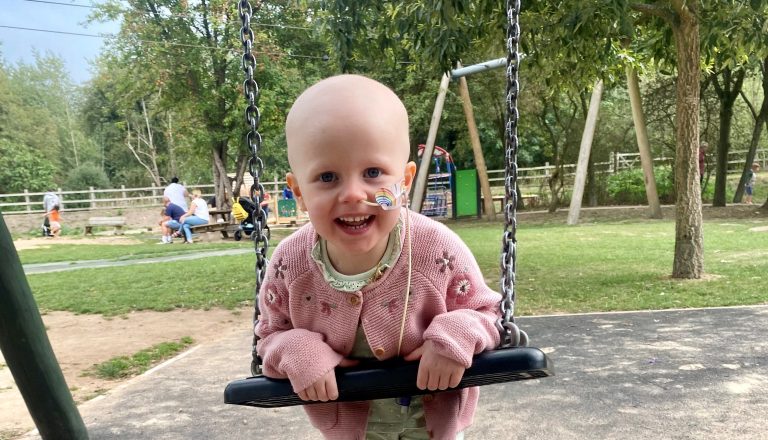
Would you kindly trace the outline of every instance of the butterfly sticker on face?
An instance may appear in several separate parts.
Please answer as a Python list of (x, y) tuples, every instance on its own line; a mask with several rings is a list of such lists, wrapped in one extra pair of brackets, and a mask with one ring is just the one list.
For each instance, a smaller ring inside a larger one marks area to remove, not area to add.
[(395, 210), (406, 204), (407, 191), (402, 184), (395, 184), (388, 188), (381, 188), (374, 193), (374, 197), (375, 203), (367, 200), (362, 200), (361, 202), (370, 206), (378, 206), (385, 210)]

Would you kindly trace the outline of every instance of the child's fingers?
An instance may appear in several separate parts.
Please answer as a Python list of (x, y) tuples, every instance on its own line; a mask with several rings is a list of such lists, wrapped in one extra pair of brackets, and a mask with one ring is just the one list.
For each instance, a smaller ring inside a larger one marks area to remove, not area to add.
[(313, 384), (306, 389), (308, 399), (313, 401), (317, 401), (318, 400), (318, 396), (317, 392), (315, 388), (316, 384)]
[(419, 389), (423, 390), (427, 388), (429, 376), (429, 372), (428, 369), (422, 361), (419, 366), (416, 384)]
[(449, 383), (449, 388), (453, 388), (457, 387), (460, 383), (463, 376), (465, 370), (463, 368), (454, 372), (451, 376)]
[(404, 360), (409, 361), (417, 360), (421, 358), (424, 351), (425, 344), (420, 346), (413, 351), (405, 356), (404, 355)]
[(331, 374), (327, 380), (326, 380), (324, 385), (327, 398), (327, 400), (334, 400), (338, 399), (339, 395), (338, 390), (336, 379), (334, 374)]
[(300, 399), (304, 401), (308, 401), (309, 399), (305, 388), (305, 390), (302, 390), (297, 393)]

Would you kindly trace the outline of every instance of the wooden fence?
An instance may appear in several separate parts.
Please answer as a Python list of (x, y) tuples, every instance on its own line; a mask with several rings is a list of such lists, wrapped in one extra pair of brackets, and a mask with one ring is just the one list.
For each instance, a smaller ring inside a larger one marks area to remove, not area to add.
[[(54, 192), (60, 197), (62, 208), (68, 211), (84, 211), (123, 208), (158, 207), (162, 206), (163, 187), (128, 188), (123, 186), (113, 189), (94, 189), (71, 191), (59, 188)], [(0, 210), (4, 215), (44, 213), (42, 201), (46, 192), (30, 192), (26, 190), (22, 193), (8, 194), (0, 194)], [(548, 191), (547, 182), (556, 167), (547, 163), (543, 166), (522, 168), (518, 168), (518, 183), (524, 195), (535, 195), (547, 197), (542, 193)], [(638, 153), (620, 153), (610, 155), (610, 161), (595, 163), (595, 171), (599, 173), (613, 173), (624, 169), (638, 167), (640, 162)], [(728, 173), (733, 174), (741, 173), (746, 151), (731, 151), (728, 157)], [(494, 193), (502, 194), (504, 185), (504, 170), (488, 170), (489, 180)], [(275, 201), (287, 182), (277, 180), (262, 183)], [(762, 169), (768, 168), (768, 148), (757, 151), (755, 161), (761, 164)], [(571, 184), (576, 168), (575, 164), (568, 164), (563, 167), (566, 186)], [(202, 190), (204, 198), (212, 197), (214, 186), (211, 184), (189, 187)], [(654, 159), (655, 164), (672, 164), (672, 158), (659, 157)]]

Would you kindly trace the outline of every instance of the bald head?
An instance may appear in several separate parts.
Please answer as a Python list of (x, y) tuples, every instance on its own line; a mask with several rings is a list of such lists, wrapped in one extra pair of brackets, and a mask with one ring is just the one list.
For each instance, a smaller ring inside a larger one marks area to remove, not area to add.
[[(387, 140), (393, 160), (406, 164), (409, 154), (408, 117), (406, 108), (394, 92), (384, 85), (367, 77), (356, 75), (340, 75), (325, 79), (308, 88), (298, 97), (287, 116), (286, 125), (286, 138), (288, 146), (288, 159), (294, 171), (305, 153), (305, 146), (320, 139), (331, 137), (346, 137), (351, 141), (372, 136)], [(366, 144), (362, 142), (359, 147), (364, 149)]]

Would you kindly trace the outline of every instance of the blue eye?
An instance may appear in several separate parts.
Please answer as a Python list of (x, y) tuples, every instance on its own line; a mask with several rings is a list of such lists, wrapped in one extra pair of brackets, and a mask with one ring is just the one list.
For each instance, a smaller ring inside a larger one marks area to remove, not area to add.
[(380, 176), (382, 171), (378, 168), (367, 168), (364, 173), (365, 178), (376, 178)]
[(331, 182), (335, 180), (335, 173), (331, 172), (325, 172), (320, 174), (320, 180), (323, 182), (327, 183)]

